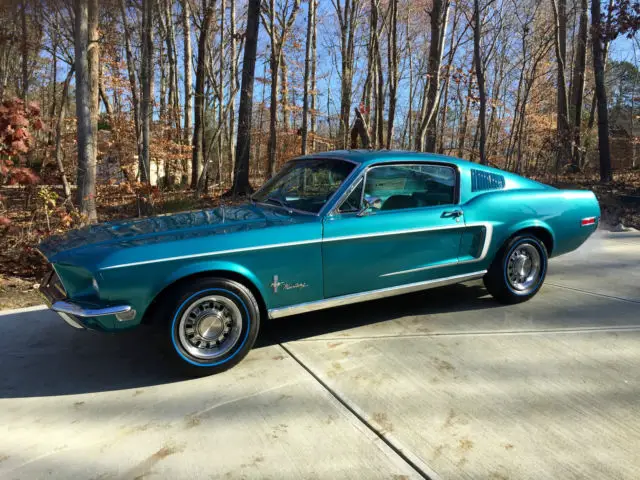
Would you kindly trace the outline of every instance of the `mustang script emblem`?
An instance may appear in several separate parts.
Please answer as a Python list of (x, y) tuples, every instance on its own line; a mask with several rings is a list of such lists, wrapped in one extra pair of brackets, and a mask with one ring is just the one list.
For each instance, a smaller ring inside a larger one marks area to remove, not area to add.
[(278, 290), (281, 286), (285, 290), (299, 289), (306, 288), (308, 284), (301, 282), (291, 284), (286, 282), (279, 281), (279, 276), (274, 274), (273, 281), (270, 285), (273, 289), (274, 293), (278, 293)]

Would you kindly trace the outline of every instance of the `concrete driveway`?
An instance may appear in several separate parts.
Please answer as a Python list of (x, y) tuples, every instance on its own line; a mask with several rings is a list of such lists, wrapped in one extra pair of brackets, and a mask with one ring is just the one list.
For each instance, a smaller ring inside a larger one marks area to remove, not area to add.
[(531, 301), (517, 306), (500, 306), (488, 296), (479, 282), (275, 321), (265, 327), (258, 347), (239, 365), (223, 375), (186, 381), (173, 377), (142, 331), (116, 337), (73, 331), (45, 309), (0, 314), (0, 478), (222, 478), (326, 479), (484, 478), (488, 479), (553, 478), (640, 478), (640, 232), (617, 234), (599, 233), (577, 252), (552, 260), (545, 288)]

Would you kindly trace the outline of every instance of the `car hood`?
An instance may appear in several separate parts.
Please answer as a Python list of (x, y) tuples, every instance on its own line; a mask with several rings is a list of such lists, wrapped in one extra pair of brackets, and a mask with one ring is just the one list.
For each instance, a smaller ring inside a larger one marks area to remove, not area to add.
[(69, 231), (64, 234), (52, 236), (43, 241), (37, 249), (52, 263), (80, 255), (88, 249), (99, 249), (104, 251), (110, 247), (117, 248), (132, 246), (142, 246), (185, 239), (224, 234), (240, 231), (253, 230), (279, 224), (296, 223), (298, 217), (307, 215), (291, 214), (281, 209), (246, 204), (237, 206), (221, 206), (216, 208), (143, 218), (103, 223)]

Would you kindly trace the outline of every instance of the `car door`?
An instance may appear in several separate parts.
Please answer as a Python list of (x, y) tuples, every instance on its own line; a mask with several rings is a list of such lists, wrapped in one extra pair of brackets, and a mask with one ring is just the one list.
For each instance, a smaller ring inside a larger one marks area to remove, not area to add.
[[(458, 171), (450, 166), (420, 163), (377, 165), (369, 168), (340, 202), (332, 214), (324, 219), (322, 248), (324, 293), (326, 298), (386, 288), (445, 277), (456, 267), (464, 223), (461, 210), (457, 207)], [(364, 200), (375, 203), (379, 207), (362, 211)]]

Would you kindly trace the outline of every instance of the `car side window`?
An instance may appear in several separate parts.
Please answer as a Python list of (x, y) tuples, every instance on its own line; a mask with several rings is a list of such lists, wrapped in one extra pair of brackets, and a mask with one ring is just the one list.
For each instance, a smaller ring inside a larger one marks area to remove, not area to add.
[(337, 210), (341, 213), (347, 213), (356, 212), (360, 211), (361, 207), (363, 188), (364, 181), (360, 179), (357, 186), (352, 191), (343, 202)]
[(380, 210), (394, 210), (454, 204), (455, 200), (456, 175), (454, 169), (448, 166), (414, 164), (416, 165), (393, 165), (374, 167), (367, 172), (365, 186), (364, 196), (378, 198), (382, 204)]

